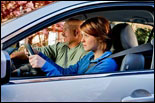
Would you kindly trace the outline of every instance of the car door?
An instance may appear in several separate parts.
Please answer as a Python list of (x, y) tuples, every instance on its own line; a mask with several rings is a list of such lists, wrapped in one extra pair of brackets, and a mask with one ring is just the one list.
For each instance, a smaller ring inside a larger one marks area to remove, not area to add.
[[(140, 71), (120, 72), (120, 71), (112, 73), (97, 74), (81, 75), (72, 76), (50, 77), (23, 77), (17, 78), (11, 77), (10, 82), (7, 84), (1, 85), (1, 102), (118, 102), (125, 101), (123, 102), (140, 101), (154, 101), (154, 68), (153, 70), (149, 69), (149, 70)], [(88, 6), (84, 6), (79, 9), (75, 9), (72, 11), (71, 9), (67, 12), (58, 16), (48, 19), (44, 21), (46, 23), (41, 23), (41, 24), (48, 25), (47, 21), (52, 20), (54, 20), (51, 23), (61, 20), (61, 19), (77, 13), (83, 11), (88, 10), (92, 10), (98, 8), (111, 7), (116, 6), (120, 7), (120, 6), (124, 7), (124, 5), (129, 5), (129, 3), (123, 3), (119, 4), (119, 2), (115, 3), (105, 3), (107, 4), (101, 3), (93, 4)], [(4, 48), (6, 48), (10, 45), (29, 35), (28, 34), (40, 29), (36, 26), (31, 28), (33, 29), (28, 29), (26, 32), (20, 33), (21, 37), (13, 41), (12, 42), (11, 39), (6, 39), (11, 41), (10, 42), (6, 43), (4, 43)], [(132, 3), (131, 2), (130, 7), (137, 5), (141, 5), (142, 4), (136, 3)], [(97, 7), (95, 6), (93, 5), (97, 5)], [(34, 31), (30, 31), (30, 30), (34, 30)], [(38, 25), (41, 26), (39, 23)]]
[[(112, 73), (105, 74), (91, 75), (79, 76), (71, 77), (73, 76), (67, 77), (58, 77), (44, 78), (26, 79), (12, 80), (11, 79), (10, 84), (2, 85), (1, 88), (1, 98), (2, 102), (10, 102), (8, 101), (17, 102), (22, 102), (20, 101), (26, 102), (30, 101), (35, 102), (59, 102), (57, 101), (64, 102), (92, 102), (115, 101), (119, 102), (124, 100), (129, 102), (132, 101), (145, 101), (145, 99), (151, 101), (153, 101), (154, 89), (154, 76), (153, 71), (148, 71), (146, 72), (140, 72)], [(132, 96), (132, 94), (137, 94), (137, 97)], [(145, 93), (143, 95), (141, 98), (141, 93)]]

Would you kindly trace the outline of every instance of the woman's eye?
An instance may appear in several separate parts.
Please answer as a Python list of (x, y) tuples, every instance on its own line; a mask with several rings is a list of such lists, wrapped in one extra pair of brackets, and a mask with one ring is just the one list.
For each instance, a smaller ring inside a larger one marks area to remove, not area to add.
[(81, 33), (83, 34), (83, 37), (89, 37), (89, 35), (85, 33)]
[(86, 34), (83, 36), (88, 37), (88, 35)]

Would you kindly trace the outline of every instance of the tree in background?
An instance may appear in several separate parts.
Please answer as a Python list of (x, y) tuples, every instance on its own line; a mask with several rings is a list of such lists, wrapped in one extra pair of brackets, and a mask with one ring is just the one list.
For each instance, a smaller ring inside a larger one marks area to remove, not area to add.
[(56, 1), (1, 1), (1, 23), (5, 22), (16, 17), (22, 16), (24, 14), (32, 11), (48, 4), (55, 2)]
[(143, 44), (147, 42), (150, 34), (151, 34), (151, 29), (143, 28), (137, 28), (136, 33), (135, 31), (139, 44)]

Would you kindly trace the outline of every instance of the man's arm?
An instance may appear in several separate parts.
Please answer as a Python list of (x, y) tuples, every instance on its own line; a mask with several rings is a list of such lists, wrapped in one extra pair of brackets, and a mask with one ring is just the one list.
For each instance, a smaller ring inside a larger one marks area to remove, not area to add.
[(55, 61), (55, 58), (56, 60), (58, 53), (59, 55), (59, 51), (63, 46), (65, 44), (60, 43), (56, 43), (56, 44), (45, 46), (46, 47), (35, 48), (37, 51), (42, 53), (52, 60)]
[[(22, 51), (18, 51), (13, 53), (10, 55), (11, 59), (15, 59), (24, 60), (28, 60), (28, 55), (27, 57), (28, 53), (28, 52), (23, 50)], [(34, 53), (36, 54), (40, 53), (35, 49), (33, 49)], [(26, 49), (25, 48), (25, 50), (26, 50)]]
[[(56, 53), (57, 45), (59, 44), (55, 44), (51, 46), (49, 46), (36, 48), (32, 48), (36, 55), (37, 54), (40, 52), (41, 52), (47, 56), (52, 59), (55, 59), (57, 54), (56, 55), (57, 51)], [(13, 53), (10, 55), (11, 59), (25, 60), (29, 60), (28, 59), (27, 55), (26, 55), (24, 50), (20, 50), (22, 51), (17, 51)]]
[(26, 56), (24, 51), (17, 51), (19, 52), (15, 52), (10, 55), (11, 59), (17, 59), (24, 60), (28, 60), (28, 57)]

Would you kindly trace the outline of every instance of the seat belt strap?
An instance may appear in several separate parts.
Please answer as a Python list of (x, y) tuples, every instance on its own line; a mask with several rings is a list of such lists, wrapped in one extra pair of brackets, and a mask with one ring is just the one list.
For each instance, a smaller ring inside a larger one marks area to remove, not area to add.
[[(153, 50), (153, 45), (150, 43), (146, 43), (148, 44), (143, 44), (139, 46), (134, 47), (120, 52), (113, 54), (106, 58), (108, 58), (114, 58), (122, 56), (133, 53), (139, 53), (151, 50)], [(94, 64), (90, 64), (88, 68), (84, 71), (84, 73), (88, 71), (91, 67), (95, 65), (97, 63), (92, 63)], [(100, 61), (104, 59), (106, 59), (104, 58), (100, 60)], [(154, 66), (154, 65), (153, 64), (153, 66)]]
[(151, 43), (146, 43), (148, 44), (143, 44), (139, 46), (134, 47), (120, 52), (113, 54), (106, 58), (113, 58), (122, 56), (133, 53), (139, 53), (151, 50), (153, 50), (153, 45), (152, 47)]

